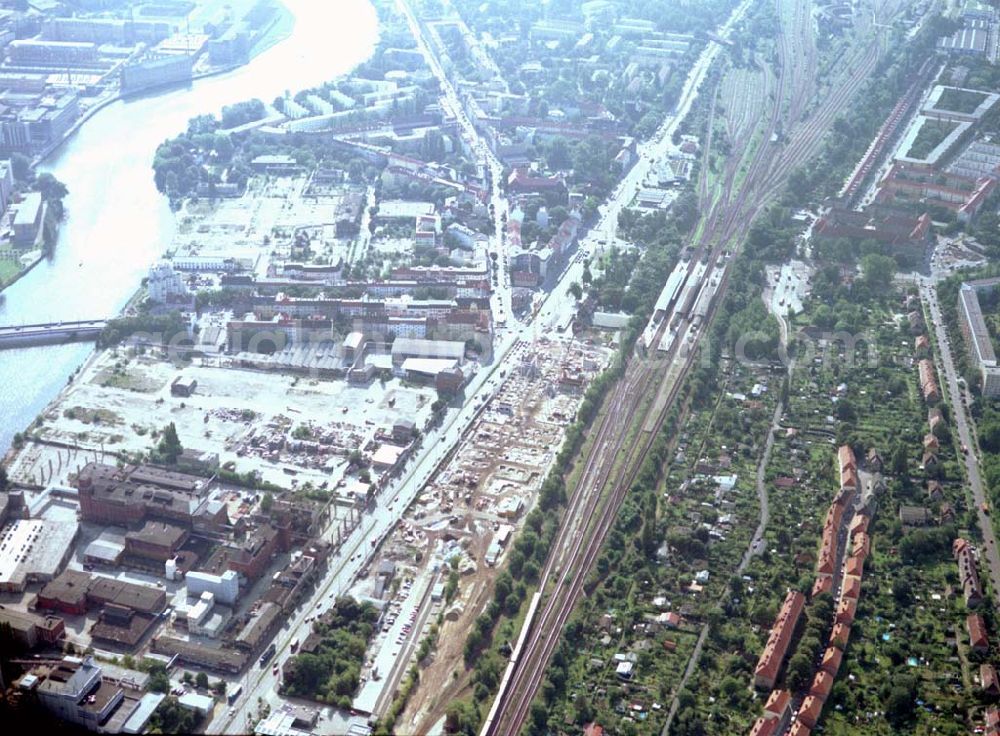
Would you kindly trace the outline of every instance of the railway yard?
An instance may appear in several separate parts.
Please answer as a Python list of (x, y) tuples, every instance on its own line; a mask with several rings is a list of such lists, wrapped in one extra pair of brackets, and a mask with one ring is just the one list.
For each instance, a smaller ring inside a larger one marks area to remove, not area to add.
[[(527, 720), (532, 702), (545, 674), (545, 666), (559, 642), (549, 633), (563, 628), (583, 592), (583, 584), (608, 535), (619, 507), (634, 481), (694, 357), (699, 325), (696, 315), (689, 314), (690, 301), (668, 301), (665, 309), (654, 314), (660, 321), (647, 345), (659, 344), (663, 332), (679, 318), (677, 329), (682, 338), (673, 342), (665, 356), (652, 360), (630, 360), (624, 378), (614, 389), (606, 405), (611, 408), (595, 424), (594, 435), (566, 511), (568, 522), (560, 530), (542, 576), (543, 599), (507, 686), (498, 697), (499, 708), (484, 730), (488, 733), (515, 733)], [(693, 262), (706, 261), (709, 267), (692, 269), (697, 289), (714, 274), (723, 290), (728, 273), (723, 267), (720, 278), (715, 269), (725, 264), (724, 253), (739, 243), (754, 217), (768, 207), (783, 188), (792, 169), (816, 154), (825, 131), (875, 68), (880, 44), (866, 21), (860, 19), (853, 46), (833, 71), (829, 92), (807, 113), (807, 107), (815, 87), (816, 55), (808, 2), (783, 2), (779, 4), (781, 20), (777, 40), (776, 96), (756, 127), (741, 140), (731, 141), (724, 171), (702, 206), (703, 215), (690, 244)], [(876, 9), (888, 17), (897, 9), (890, 3)], [(775, 139), (781, 120), (786, 121), (780, 143)]]

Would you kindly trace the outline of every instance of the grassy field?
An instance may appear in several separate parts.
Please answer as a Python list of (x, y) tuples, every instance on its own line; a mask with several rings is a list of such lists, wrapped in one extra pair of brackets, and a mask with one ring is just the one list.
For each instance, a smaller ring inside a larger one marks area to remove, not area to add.
[(5, 287), (18, 276), (22, 269), (20, 262), (16, 259), (0, 258), (0, 288)]

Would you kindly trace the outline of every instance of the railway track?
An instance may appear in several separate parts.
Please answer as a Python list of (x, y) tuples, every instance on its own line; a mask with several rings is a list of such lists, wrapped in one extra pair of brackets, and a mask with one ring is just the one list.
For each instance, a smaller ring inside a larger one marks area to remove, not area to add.
[[(540, 588), (544, 600), (531, 623), (515, 666), (482, 734), (517, 734), (527, 719), (532, 701), (544, 677), (546, 665), (559, 642), (562, 628), (584, 591), (584, 583), (616, 519), (618, 510), (635, 479), (689, 370), (701, 332), (684, 313), (675, 340), (664, 360), (630, 360), (624, 376), (606, 402), (612, 408), (603, 416), (573, 494), (544, 571)], [(817, 65), (814, 45), (803, 70), (795, 70), (794, 55), (811, 31), (810, 4), (804, 0), (795, 0), (792, 15), (799, 43), (790, 40), (785, 28), (780, 33), (779, 44), (785, 53), (776, 75), (774, 107), (765, 127), (763, 139), (752, 153), (749, 166), (740, 186), (736, 186), (742, 156), (728, 161), (722, 193), (711, 205), (697, 239), (689, 242), (695, 257), (707, 261), (704, 280), (713, 274), (726, 248), (746, 233), (753, 218), (781, 191), (793, 167), (814, 155), (833, 120), (869, 76), (877, 63), (879, 48), (876, 38), (842, 62), (846, 70), (831, 84), (830, 92), (809, 115), (786, 131), (787, 143), (779, 146), (771, 140), (780, 127), (786, 100), (790, 111), (803, 117)], [(708, 324), (728, 283), (728, 269), (723, 268), (720, 286), (703, 324)], [(650, 344), (657, 346), (672, 320), (664, 318)], [(651, 401), (643, 409), (643, 398), (655, 387), (655, 397), (666, 396), (666, 401)], [(636, 440), (627, 447), (629, 428), (642, 427)], [(703, 185), (699, 193), (706, 198), (709, 193)], [(745, 148), (751, 140), (737, 142)]]
[[(583, 592), (586, 578), (603, 548), (603, 543), (617, 518), (617, 512), (636, 477), (689, 367), (689, 361), (676, 362), (677, 353), (685, 349), (682, 342), (677, 342), (666, 362), (672, 366), (656, 381), (659, 361), (632, 360), (625, 380), (611, 398), (613, 407), (599, 427), (594, 446), (605, 449), (590, 454), (565, 517), (585, 522), (562, 525), (566, 532), (557, 536), (555, 550), (563, 541), (562, 553), (551, 559), (555, 563), (546, 570), (541, 589), (549, 591), (544, 605), (537, 613), (516, 670), (508, 686), (508, 698), (501, 704), (494, 722), (485, 724), (483, 734), (516, 734), (527, 718), (533, 698), (545, 674), (545, 666), (558, 644), (562, 629)], [(655, 381), (656, 394), (666, 390), (669, 394), (652, 431), (639, 430), (639, 440), (629, 448), (624, 448), (628, 427), (641, 424), (633, 421), (636, 412)], [(626, 457), (618, 458), (624, 449)], [(660, 331), (668, 327), (665, 321)], [(616, 468), (620, 474), (613, 478)]]

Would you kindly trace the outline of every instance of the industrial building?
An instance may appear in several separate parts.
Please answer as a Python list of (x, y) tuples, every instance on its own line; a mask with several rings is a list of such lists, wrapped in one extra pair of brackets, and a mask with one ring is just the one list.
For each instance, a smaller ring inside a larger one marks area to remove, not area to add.
[(29, 247), (34, 244), (40, 231), (44, 212), (44, 204), (40, 192), (28, 192), (17, 206), (12, 223), (13, 237), (13, 244), (24, 247)]
[(185, 578), (188, 596), (199, 596), (206, 592), (211, 593), (217, 602), (226, 605), (233, 605), (239, 597), (239, 587), (238, 574), (233, 570), (227, 570), (220, 575), (197, 571), (188, 572)]
[(40, 616), (29, 612), (3, 607), (0, 611), (0, 625), (8, 625), (14, 638), (30, 650), (40, 643), (50, 645), (57, 644), (64, 635), (65, 631), (65, 622), (59, 617), (50, 615), (46, 616)]
[(404, 361), (411, 358), (455, 361), (460, 365), (465, 361), (465, 347), (464, 343), (452, 341), (439, 341), (405, 338), (399, 337), (393, 342), (391, 350), (393, 368), (401, 371)]
[(117, 566), (121, 560), (126, 548), (125, 536), (110, 529), (106, 529), (84, 549), (84, 564)]
[(20, 679), (18, 686), (23, 691), (33, 691), (43, 707), (64, 722), (96, 732), (115, 733), (122, 732), (143, 699), (143, 692), (124, 685), (122, 680), (105, 677), (102, 667), (90, 656), (83, 659), (66, 657), (56, 665), (45, 665), (37, 667)]
[(92, 576), (88, 573), (67, 569), (60, 575), (44, 585), (36, 597), (35, 604), (37, 608), (59, 611), (71, 615), (82, 615), (90, 609), (113, 605), (128, 608), (137, 612), (151, 615), (160, 613), (166, 605), (166, 595), (163, 589), (100, 576)]
[(77, 522), (56, 522), (43, 519), (20, 519), (7, 524), (0, 532), (0, 592), (21, 593), (29, 582), (49, 582), (64, 568), (72, 552), (79, 530)]
[(28, 39), (13, 41), (6, 47), (10, 64), (22, 66), (61, 67), (95, 64), (98, 59), (98, 50), (96, 44), (88, 42), (43, 41)]
[(177, 523), (182, 526), (202, 526), (209, 528), (229, 524), (225, 506), (210, 505), (208, 493), (210, 480), (149, 465), (131, 465), (120, 468), (108, 464), (90, 463), (79, 472), (76, 483), (79, 494), (81, 515), (84, 519), (109, 524), (135, 525), (149, 517)]
[(121, 78), (121, 86), (123, 94), (134, 94), (147, 90), (168, 85), (191, 82), (194, 60), (193, 56), (177, 54), (150, 57), (122, 67)]
[(189, 535), (189, 529), (159, 521), (147, 520), (141, 529), (129, 532), (125, 535), (126, 547), (126, 552), (131, 555), (163, 562), (174, 557)]

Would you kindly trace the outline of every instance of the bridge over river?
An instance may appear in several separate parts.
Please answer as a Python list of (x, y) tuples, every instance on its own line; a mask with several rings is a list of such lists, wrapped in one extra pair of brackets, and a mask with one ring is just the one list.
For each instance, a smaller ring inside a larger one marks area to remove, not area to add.
[(95, 341), (106, 326), (107, 320), (64, 321), (36, 324), (0, 326), (0, 350), (39, 345), (60, 344), (72, 342)]

